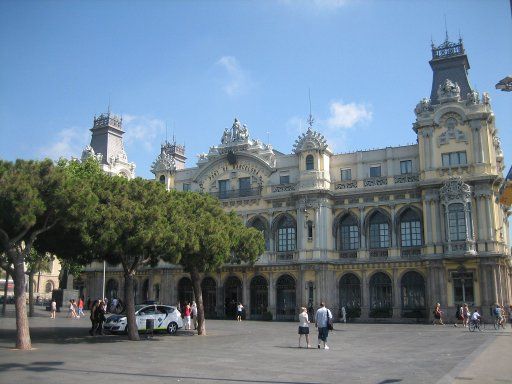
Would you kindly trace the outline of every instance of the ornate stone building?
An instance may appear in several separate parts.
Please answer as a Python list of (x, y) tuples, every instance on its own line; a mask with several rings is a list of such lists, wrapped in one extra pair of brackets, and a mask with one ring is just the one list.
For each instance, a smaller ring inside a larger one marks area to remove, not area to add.
[[(227, 210), (234, 209), (251, 226), (264, 232), (267, 249), (254, 266), (227, 265), (202, 279), (203, 297), (207, 315), (222, 317), (230, 314), (234, 302), (243, 301), (249, 318), (258, 319), (271, 312), (275, 320), (295, 319), (300, 306), (315, 307), (324, 299), (336, 315), (345, 307), (349, 316), (363, 320), (384, 319), (391, 321), (425, 321), (430, 318), (434, 304), (439, 302), (447, 316), (453, 316), (457, 305), (465, 302), (482, 308), (485, 316), (494, 302), (512, 303), (511, 262), (507, 207), (499, 203), (497, 196), (503, 177), (504, 162), (489, 96), (472, 88), (467, 77), (469, 63), (462, 42), (452, 43), (447, 41), (438, 47), (432, 46), (433, 83), (430, 98), (421, 100), (415, 108), (416, 118), (413, 127), (418, 144), (334, 155), (323, 136), (314, 130), (311, 115), (308, 130), (297, 139), (292, 154), (283, 154), (258, 140), (251, 139), (248, 128), (235, 118), (232, 128), (224, 131), (219, 144), (200, 157), (196, 167), (184, 168), (184, 147), (166, 142), (152, 167), (155, 178), (169, 189), (206, 192), (217, 196)], [(179, 266), (163, 264), (143, 270), (137, 275), (136, 302), (151, 299), (173, 304), (193, 299), (190, 278)], [(121, 270), (111, 266), (107, 272), (107, 296), (120, 294), (123, 282)], [(101, 270), (93, 266), (85, 278), (89, 296), (101, 296)]]

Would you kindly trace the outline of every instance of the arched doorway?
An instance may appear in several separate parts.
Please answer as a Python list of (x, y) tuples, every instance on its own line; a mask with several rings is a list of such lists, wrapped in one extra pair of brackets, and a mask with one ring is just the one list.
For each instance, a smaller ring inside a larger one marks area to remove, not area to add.
[(385, 318), (392, 317), (392, 285), (390, 277), (381, 271), (373, 275), (370, 280), (370, 317), (379, 318)]
[(193, 288), (191, 280), (187, 277), (184, 277), (179, 280), (178, 285), (178, 298), (179, 304), (181, 308), (179, 308), (183, 315), (183, 309), (186, 305), (187, 303), (191, 303), (194, 299)]
[(205, 277), (202, 281), (201, 285), (204, 313), (206, 318), (217, 318), (216, 309), (216, 291), (217, 285), (215, 280), (211, 277)]
[(250, 287), (250, 311), (252, 319), (261, 319), (268, 310), (268, 284), (266, 279), (262, 276), (256, 276), (251, 280)]
[(149, 300), (150, 299), (149, 294), (149, 279), (145, 279), (142, 285), (142, 302), (145, 302)]
[(119, 286), (117, 281), (113, 279), (109, 279), (106, 285), (106, 290), (105, 294), (110, 304), (113, 298), (119, 298)]
[(296, 309), (296, 286), (295, 281), (292, 276), (288, 275), (281, 275), (277, 281), (276, 286), (277, 299), (276, 318), (278, 320), (288, 321), (292, 321), (295, 319)]
[(425, 281), (422, 275), (415, 271), (411, 271), (404, 274), (401, 280), (401, 303), (402, 309), (401, 316), (405, 318), (427, 318), (425, 290)]
[(346, 273), (348, 274), (343, 275), (339, 283), (339, 308), (345, 307), (346, 313), (346, 318), (356, 318), (360, 317), (361, 311), (361, 286), (360, 279), (356, 275), (351, 273)]
[(238, 303), (242, 301), (242, 284), (239, 278), (235, 276), (229, 276), (224, 285), (225, 311), (226, 318), (235, 318), (236, 314), (236, 307)]

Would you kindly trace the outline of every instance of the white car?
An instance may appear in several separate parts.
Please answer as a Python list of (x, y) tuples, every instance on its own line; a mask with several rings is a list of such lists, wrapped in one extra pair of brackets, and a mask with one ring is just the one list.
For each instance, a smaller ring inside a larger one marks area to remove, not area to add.
[[(164, 330), (173, 336), (177, 331), (177, 330), (183, 327), (183, 323), (180, 312), (177, 308), (173, 306), (151, 304), (149, 305), (135, 305), (135, 314), (137, 327), (139, 331), (147, 331), (147, 320), (153, 320), (154, 330)], [(112, 315), (107, 318), (103, 326), (104, 330), (114, 333), (119, 332), (126, 332), (127, 324), (127, 319), (126, 314), (120, 314), (118, 315)]]

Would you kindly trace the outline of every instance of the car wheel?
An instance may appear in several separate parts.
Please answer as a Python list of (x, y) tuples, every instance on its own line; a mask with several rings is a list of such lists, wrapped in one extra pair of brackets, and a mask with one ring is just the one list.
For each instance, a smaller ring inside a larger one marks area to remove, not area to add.
[(175, 335), (177, 331), (178, 327), (177, 323), (176, 322), (172, 322), (168, 324), (167, 328), (167, 332), (172, 335)]

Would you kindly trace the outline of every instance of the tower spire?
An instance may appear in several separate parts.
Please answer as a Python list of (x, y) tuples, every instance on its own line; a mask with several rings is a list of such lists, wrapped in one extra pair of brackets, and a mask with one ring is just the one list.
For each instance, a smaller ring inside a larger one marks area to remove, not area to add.
[(308, 88), (309, 106), (310, 111), (309, 112), (309, 116), (307, 122), (308, 120), (308, 130), (311, 130), (314, 120), (313, 115), (312, 117), (311, 99), (310, 92), (310, 88)]

